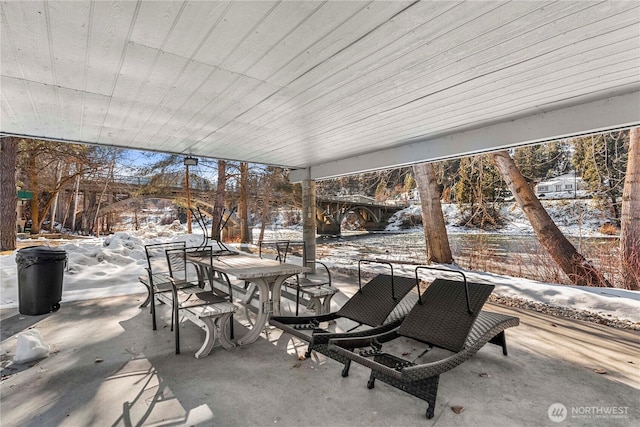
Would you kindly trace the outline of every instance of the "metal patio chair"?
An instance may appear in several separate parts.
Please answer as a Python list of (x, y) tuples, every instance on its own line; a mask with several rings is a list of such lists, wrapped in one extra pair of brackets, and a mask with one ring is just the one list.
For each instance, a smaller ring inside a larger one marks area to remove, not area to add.
[[(145, 253), (147, 261), (146, 276), (140, 276), (139, 279), (147, 288), (148, 298), (147, 302), (142, 304), (150, 303), (150, 310), (152, 317), (152, 326), (153, 330), (157, 330), (156, 319), (155, 293), (171, 293), (172, 287), (169, 279), (170, 275), (169, 267), (166, 256), (166, 250), (182, 249), (185, 248), (185, 242), (181, 241), (179, 242), (171, 242), (145, 245)], [(193, 286), (193, 284), (186, 282), (181, 282), (176, 285), (180, 287), (186, 287)]]
[[(190, 253), (202, 259), (208, 258), (211, 265), (214, 251), (211, 246), (200, 246), (196, 248), (184, 248), (166, 250), (166, 258), (169, 269), (171, 290), (173, 295), (172, 304), (172, 314), (171, 329), (175, 335), (176, 354), (180, 354), (179, 314), (181, 310), (195, 307), (212, 305), (218, 303), (233, 302), (230, 290), (228, 294), (216, 289), (210, 282), (211, 290), (204, 290), (205, 282), (214, 279), (200, 269), (196, 269), (198, 278), (196, 282), (190, 282), (188, 272), (190, 264), (187, 257)], [(230, 335), (233, 339), (233, 318), (230, 323)], [(189, 286), (185, 286), (188, 282)]]
[(305, 293), (309, 294), (310, 298), (308, 308), (314, 308), (317, 314), (325, 314), (329, 312), (331, 297), (339, 291), (332, 287), (332, 279), (330, 271), (327, 265), (319, 261), (307, 259), (306, 243), (302, 241), (296, 242), (285, 240), (275, 242), (277, 254), (276, 259), (282, 263), (287, 261), (287, 256), (290, 251), (297, 247), (302, 247), (302, 265), (308, 267), (312, 268), (313, 273), (308, 273), (298, 274), (286, 280), (284, 284), (290, 289), (294, 289), (296, 293), (295, 302), (295, 315), (299, 316), (299, 307), (301, 300), (301, 294)]

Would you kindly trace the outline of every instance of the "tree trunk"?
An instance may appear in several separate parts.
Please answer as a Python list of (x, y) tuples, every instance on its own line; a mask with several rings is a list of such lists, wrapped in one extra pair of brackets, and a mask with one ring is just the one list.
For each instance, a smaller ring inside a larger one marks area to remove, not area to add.
[(454, 262), (451, 251), (443, 215), (440, 199), (441, 195), (436, 176), (432, 164), (428, 163), (413, 165), (413, 171), (418, 188), (420, 196), (422, 211), (422, 219), (427, 251), (427, 258), (428, 262), (451, 264)]
[(248, 193), (248, 164), (243, 161), (240, 165), (240, 198), (239, 202), (240, 230), (240, 239), (241, 243), (249, 243), (249, 235), (248, 212), (248, 199), (247, 201)]
[[(55, 222), (57, 214), (59, 198), (60, 191), (56, 191), (53, 200), (53, 204), (51, 209), (50, 232), (56, 232), (55, 226)], [(59, 161), (56, 167), (57, 171), (57, 180), (56, 184), (60, 183), (62, 176), (62, 166)]]
[(71, 205), (73, 200), (73, 191), (69, 191), (69, 193), (64, 209), (64, 214), (61, 223), (62, 228), (66, 228), (68, 218), (70, 209), (71, 209)]
[(39, 200), (38, 175), (36, 157), (31, 153), (29, 153), (27, 174), (29, 178), (29, 185), (32, 192), (31, 207), (31, 217), (32, 223), (31, 230), (31, 234), (36, 234), (40, 233), (41, 221), (39, 214)]
[(621, 220), (621, 234), (620, 245), (623, 281), (622, 288), (640, 291), (640, 128), (636, 127), (630, 130), (630, 138), (627, 167), (622, 199)]
[[(76, 175), (76, 180), (74, 192), (73, 212), (72, 217), (71, 229), (74, 233), (77, 229), (76, 224), (78, 208), (79, 190), (80, 179), (80, 175)], [(137, 226), (137, 221), (136, 224), (136, 230), (138, 229)]]
[(16, 227), (17, 221), (16, 211), (17, 207), (16, 176), (16, 162), (18, 143), (18, 139), (14, 137), (0, 138), (0, 205), (3, 207), (0, 210), (0, 251), (16, 250), (17, 231)]
[(566, 238), (558, 228), (546, 211), (506, 150), (503, 150), (492, 154), (493, 161), (505, 180), (509, 188), (531, 224), (541, 244), (575, 285), (584, 286), (611, 287), (609, 283), (575, 248)]
[[(95, 236), (99, 238), (100, 232), (100, 225), (99, 216), (101, 207), (101, 203), (106, 193), (109, 184), (112, 179), (113, 181), (113, 175), (115, 164), (115, 159), (113, 159), (109, 166), (109, 171), (107, 176), (105, 180), (104, 186), (100, 195), (97, 201), (96, 211), (94, 218)], [(192, 212), (187, 212), (189, 216)]]
[(218, 160), (218, 173), (214, 207), (212, 215), (212, 229), (211, 234), (213, 239), (220, 242), (222, 239), (221, 233), (222, 233), (221, 227), (225, 201), (226, 177), (226, 161), (222, 160)]
[(264, 240), (264, 235), (266, 226), (266, 222), (268, 218), (268, 205), (267, 203), (263, 203), (263, 205), (261, 215), (261, 225), (258, 240), (260, 242)]

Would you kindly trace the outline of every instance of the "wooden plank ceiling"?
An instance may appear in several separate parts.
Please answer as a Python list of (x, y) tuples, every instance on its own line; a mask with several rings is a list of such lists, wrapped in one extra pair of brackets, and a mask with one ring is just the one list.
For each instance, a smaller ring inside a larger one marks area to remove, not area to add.
[(317, 178), (477, 152), (640, 123), (640, 3), (636, 1), (483, 2), (423, 1), (254, 1), (222, 2), (134, 1), (2, 2), (1, 6), (1, 134), (91, 143), (285, 166), (297, 170), (293, 176)]

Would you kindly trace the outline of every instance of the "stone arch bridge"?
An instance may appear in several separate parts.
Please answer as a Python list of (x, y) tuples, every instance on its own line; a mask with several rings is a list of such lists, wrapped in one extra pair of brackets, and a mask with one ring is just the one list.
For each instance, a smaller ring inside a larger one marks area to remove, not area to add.
[(387, 224), (388, 219), (395, 213), (407, 207), (407, 203), (387, 204), (381, 203), (370, 197), (359, 195), (349, 195), (347, 196), (317, 196), (316, 201), (316, 222), (318, 234), (325, 235), (340, 235), (341, 231), (341, 225), (344, 219), (351, 215), (355, 215), (361, 226), (368, 231), (377, 231), (384, 230)]
[[(65, 226), (72, 229), (71, 219), (73, 215), (68, 214), (74, 205), (74, 194), (78, 193), (78, 205), (75, 212), (77, 219), (75, 228), (90, 229), (95, 226), (91, 223), (100, 204), (100, 217), (107, 216), (111, 213), (128, 208), (134, 208), (147, 199), (162, 199), (186, 205), (186, 190), (182, 187), (163, 187), (159, 188), (150, 186), (151, 179), (147, 177), (117, 176), (110, 178), (104, 177), (97, 177), (81, 178), (79, 183), (69, 182), (60, 191), (60, 197), (62, 202), (58, 204), (57, 219), (66, 218)], [(200, 207), (203, 214), (210, 217), (213, 209), (214, 194), (210, 191), (205, 191), (191, 188), (191, 207)]]
[[(83, 200), (76, 213), (79, 217), (85, 218), (93, 216), (100, 201), (100, 215), (106, 215), (111, 212), (133, 207), (138, 203), (147, 199), (166, 199), (186, 205), (186, 190), (182, 187), (167, 187), (159, 188), (149, 191), (150, 177), (115, 176), (109, 183), (105, 191), (105, 180), (99, 178), (87, 179), (81, 179), (78, 190)], [(369, 231), (376, 231), (384, 229), (389, 218), (398, 211), (406, 207), (407, 203), (397, 204), (383, 204), (370, 197), (360, 195), (338, 196), (324, 196), (319, 195), (316, 199), (316, 222), (318, 235), (339, 235), (341, 231), (341, 224), (348, 216), (355, 215), (357, 220), (363, 228)], [(213, 191), (206, 191), (195, 189), (190, 190), (192, 207), (199, 207), (203, 214), (210, 217), (213, 210), (215, 195)], [(60, 193), (64, 200), (71, 201), (71, 196), (74, 191), (73, 183), (69, 183)], [(65, 214), (57, 213), (56, 218), (62, 218)], [(232, 219), (231, 223), (237, 222)]]

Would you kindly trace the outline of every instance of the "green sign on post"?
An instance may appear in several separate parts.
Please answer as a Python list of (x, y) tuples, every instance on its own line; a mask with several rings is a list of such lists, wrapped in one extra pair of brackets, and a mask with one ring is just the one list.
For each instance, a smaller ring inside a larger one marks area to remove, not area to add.
[(29, 200), (33, 199), (33, 192), (29, 191), (19, 190), (17, 192), (17, 198), (20, 199), (25, 200)]

